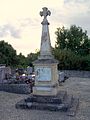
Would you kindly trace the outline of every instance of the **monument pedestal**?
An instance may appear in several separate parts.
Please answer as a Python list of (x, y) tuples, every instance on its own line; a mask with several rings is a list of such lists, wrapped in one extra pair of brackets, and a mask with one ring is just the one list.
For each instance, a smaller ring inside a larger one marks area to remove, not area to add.
[(40, 60), (42, 59), (34, 61), (35, 71), (35, 77), (36, 75), (35, 80), (35, 86), (33, 88), (33, 93), (31, 94), (36, 95), (50, 96), (57, 95), (58, 91), (58, 75), (57, 64), (58, 64), (57, 60), (53, 59), (47, 59), (43, 60), (45, 59)]

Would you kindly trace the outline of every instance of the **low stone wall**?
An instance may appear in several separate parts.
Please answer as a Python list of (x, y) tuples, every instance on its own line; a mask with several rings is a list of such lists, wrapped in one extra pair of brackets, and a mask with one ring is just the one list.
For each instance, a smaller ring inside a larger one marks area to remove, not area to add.
[[(64, 72), (66, 76), (71, 77), (77, 77), (86, 78), (90, 78), (90, 71), (82, 71), (70, 70), (62, 70), (62, 72)], [(60, 70), (60, 72), (61, 72), (61, 71)]]
[(30, 85), (28, 84), (0, 84), (0, 91), (4, 91), (13, 93), (22, 94), (29, 94), (31, 90), (30, 87)]

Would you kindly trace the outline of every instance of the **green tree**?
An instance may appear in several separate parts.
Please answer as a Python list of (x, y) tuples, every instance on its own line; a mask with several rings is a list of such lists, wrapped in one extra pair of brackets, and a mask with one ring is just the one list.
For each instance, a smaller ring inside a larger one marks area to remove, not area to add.
[(71, 29), (66, 29), (65, 27), (59, 28), (61, 27), (57, 28), (57, 31), (55, 33), (57, 38), (56, 45), (55, 44), (56, 48), (63, 49), (61, 50), (65, 49), (68, 50), (69, 49), (76, 54), (84, 55), (88, 55), (89, 54), (90, 44), (90, 39), (88, 38), (87, 31), (84, 32), (81, 27), (77, 27), (76, 25), (73, 25), (69, 28)]
[(40, 53), (39, 51), (36, 51), (36, 53), (31, 53), (27, 55), (27, 61), (28, 65), (32, 65), (33, 64), (33, 60), (34, 62), (38, 57)]
[(9, 44), (3, 40), (1, 41), (0, 42), (0, 64), (4, 64), (12, 66), (16, 66), (17, 62), (18, 62), (17, 59), (16, 50), (14, 50), (14, 48)]
[(18, 56), (17, 54), (17, 58), (18, 62), (17, 67), (22, 68), (24, 67), (25, 69), (27, 65), (27, 59), (24, 55), (23, 56), (21, 52)]
[(63, 69), (70, 70), (81, 70), (82, 69), (83, 70), (84, 68), (84, 71), (86, 66), (82, 66), (83, 64), (82, 65), (83, 61), (84, 61), (85, 64), (83, 65), (87, 64), (85, 62), (82, 58), (84, 58), (79, 55), (76, 55), (75, 53), (70, 50), (66, 50), (65, 48), (65, 50), (55, 49), (54, 51), (54, 55), (57, 60), (59, 61), (58, 68), (58, 69), (63, 70)]

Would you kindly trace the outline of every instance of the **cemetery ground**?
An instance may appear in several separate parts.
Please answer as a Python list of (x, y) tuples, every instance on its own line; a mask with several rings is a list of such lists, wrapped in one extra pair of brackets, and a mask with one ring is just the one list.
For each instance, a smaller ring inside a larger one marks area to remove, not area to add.
[(59, 86), (59, 89), (62, 90), (66, 90), (68, 94), (72, 94), (74, 97), (78, 97), (79, 99), (79, 106), (77, 110), (76, 115), (73, 117), (69, 116), (68, 117), (66, 112), (51, 111), (37, 110), (32, 110), (28, 109), (30, 110), (24, 109), (17, 109), (15, 108), (15, 104), (22, 99), (26, 98), (30, 95), (21, 94), (17, 94), (11, 93), (0, 91), (0, 120), (90, 120), (90, 78), (83, 78), (75, 77), (71, 77), (69, 78), (63, 83)]

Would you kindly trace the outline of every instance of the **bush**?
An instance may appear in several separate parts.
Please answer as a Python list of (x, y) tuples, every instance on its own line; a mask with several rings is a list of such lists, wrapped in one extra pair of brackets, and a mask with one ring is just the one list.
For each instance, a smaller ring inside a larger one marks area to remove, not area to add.
[(90, 55), (88, 55), (83, 57), (82, 56), (82, 60), (81, 69), (83, 70), (90, 71)]
[(63, 70), (65, 69), (70, 70), (90, 70), (90, 55), (86, 56), (84, 56), (84, 57), (80, 55), (76, 55), (75, 53), (70, 50), (65, 50), (67, 49), (62, 50), (58, 49), (54, 49), (53, 53), (56, 59), (59, 60), (58, 69)]

